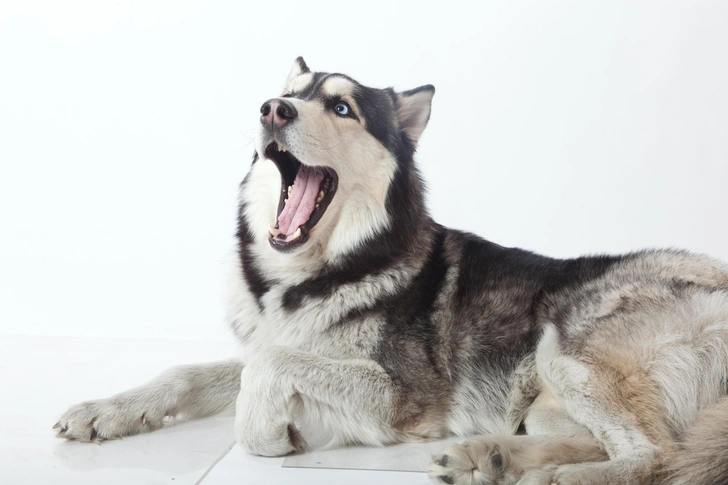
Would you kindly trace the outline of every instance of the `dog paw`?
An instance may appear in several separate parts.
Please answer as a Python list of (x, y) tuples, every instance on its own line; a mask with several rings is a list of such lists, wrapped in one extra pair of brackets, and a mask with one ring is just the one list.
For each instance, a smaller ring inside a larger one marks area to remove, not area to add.
[(58, 433), (56, 437), (87, 442), (99, 442), (105, 440), (115, 439), (154, 430), (162, 426), (164, 422), (164, 414), (153, 410), (143, 410), (138, 407), (138, 403), (128, 403), (111, 399), (84, 402), (73, 406), (65, 412), (53, 428)]
[(289, 424), (266, 429), (264, 432), (251, 426), (236, 426), (236, 440), (241, 447), (248, 452), (256, 455), (272, 457), (282, 456), (294, 453), (300, 453), (306, 450), (306, 443), (294, 425), (290, 422)]
[(280, 358), (285, 361), (285, 354), (281, 356), (275, 352), (271, 352), (265, 356), (260, 357), (245, 367), (241, 375), (241, 391), (236, 402), (235, 425), (235, 434), (236, 440), (244, 450), (250, 453), (263, 456), (281, 456), (296, 452), (303, 452), (306, 448), (306, 443), (294, 424), (292, 409), (297, 398), (293, 386), (280, 371), (282, 367)]
[(512, 483), (508, 480), (504, 481), (508, 465), (506, 456), (501, 453), (497, 445), (484, 439), (474, 439), (466, 441), (461, 444), (454, 444), (449, 447), (441, 454), (435, 457), (428, 469), (428, 477), (438, 482), (453, 485), (490, 485)]

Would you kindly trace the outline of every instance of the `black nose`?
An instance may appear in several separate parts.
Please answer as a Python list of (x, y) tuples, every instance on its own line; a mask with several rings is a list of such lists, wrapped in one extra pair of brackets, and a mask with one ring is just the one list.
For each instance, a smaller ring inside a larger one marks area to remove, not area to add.
[(260, 110), (261, 114), (261, 123), (271, 129), (276, 129), (281, 128), (296, 118), (298, 114), (296, 108), (290, 101), (283, 99), (272, 99), (267, 101), (262, 105)]

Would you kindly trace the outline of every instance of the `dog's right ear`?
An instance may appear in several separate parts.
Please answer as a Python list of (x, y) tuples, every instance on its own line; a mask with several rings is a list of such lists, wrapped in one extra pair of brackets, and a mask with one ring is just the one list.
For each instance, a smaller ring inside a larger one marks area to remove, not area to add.
[(290, 71), (285, 85), (288, 87), (294, 79), (303, 74), (309, 73), (311, 72), (304, 60), (300, 55), (294, 62)]

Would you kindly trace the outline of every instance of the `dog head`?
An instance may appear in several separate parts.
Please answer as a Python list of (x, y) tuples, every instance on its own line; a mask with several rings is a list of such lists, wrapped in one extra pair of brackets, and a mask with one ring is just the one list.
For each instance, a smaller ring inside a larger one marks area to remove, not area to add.
[[(351, 251), (368, 239), (391, 227), (397, 217), (396, 199), (408, 198), (407, 194), (393, 194), (396, 179), (415, 177), (419, 189), (419, 179), (411, 162), (417, 142), (429, 119), (434, 87), (430, 85), (399, 93), (391, 89), (377, 89), (364, 86), (344, 74), (312, 72), (300, 56), (293, 64), (282, 95), (269, 99), (262, 104), (256, 144), (256, 159), (251, 173), (257, 170), (269, 174), (268, 183), (261, 182), (252, 195), (267, 200), (267, 206), (259, 200), (243, 201), (255, 207), (256, 215), (249, 222), (249, 231), (257, 236), (264, 234), (270, 246), (278, 252), (293, 253), (318, 245), (331, 257)], [(270, 183), (270, 169), (275, 166), (281, 183)], [(406, 182), (398, 185), (400, 191), (411, 191)], [(265, 185), (269, 196), (261, 196), (260, 189)], [(422, 205), (420, 199), (411, 202)], [(254, 179), (245, 183), (257, 184)]]

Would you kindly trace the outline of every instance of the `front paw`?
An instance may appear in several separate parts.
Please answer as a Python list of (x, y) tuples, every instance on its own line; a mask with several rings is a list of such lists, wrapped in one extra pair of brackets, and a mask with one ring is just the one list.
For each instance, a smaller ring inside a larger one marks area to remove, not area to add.
[(275, 374), (274, 367), (262, 359), (255, 364), (246, 366), (241, 375), (241, 391), (236, 402), (235, 433), (237, 442), (247, 451), (253, 454), (264, 456), (282, 456), (294, 452), (303, 452), (307, 445), (293, 423), (293, 412), (296, 402), (292, 386), (287, 386)]
[(156, 412), (152, 409), (144, 410), (139, 409), (132, 403), (126, 403), (113, 398), (84, 402), (73, 406), (67, 410), (53, 427), (57, 433), (57, 437), (86, 442), (96, 442), (128, 436), (157, 429), (163, 425), (164, 413)]
[(502, 454), (498, 446), (481, 438), (466, 441), (461, 444), (450, 445), (444, 452), (434, 458), (428, 469), (428, 477), (438, 482), (453, 485), (502, 485), (515, 482), (506, 472), (509, 464), (507, 455)]
[(235, 432), (236, 439), (243, 449), (248, 452), (256, 455), (274, 457), (287, 455), (291, 453), (299, 453), (305, 451), (307, 445), (293, 423), (289, 423), (284, 426), (274, 426), (270, 427), (266, 426), (262, 429), (240, 423), (236, 419)]

